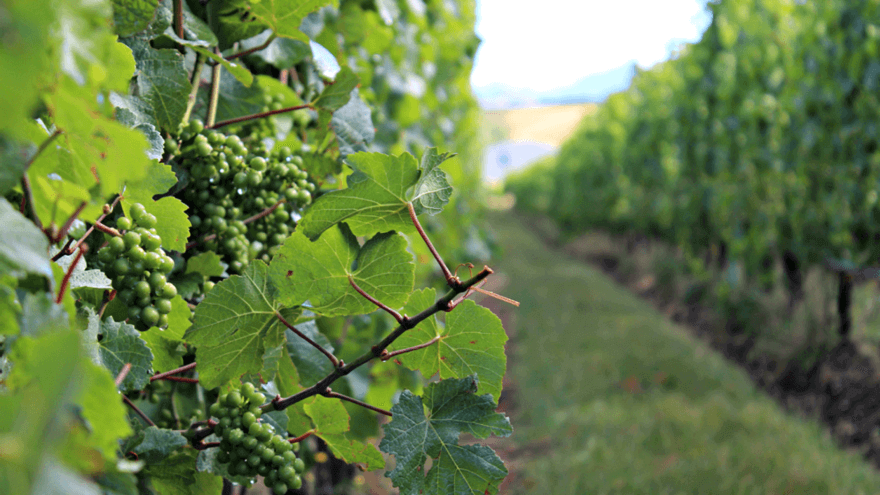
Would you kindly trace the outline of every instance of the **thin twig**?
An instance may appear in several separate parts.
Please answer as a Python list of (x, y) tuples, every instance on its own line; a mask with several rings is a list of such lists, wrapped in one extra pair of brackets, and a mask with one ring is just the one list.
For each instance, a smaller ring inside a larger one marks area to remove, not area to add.
[(418, 232), (439, 265), (449, 286), (454, 289), (461, 288), (461, 283), (457, 277), (452, 274), (435, 248), (422, 227), (418, 219), (412, 203), (407, 203), (407, 205), (411, 219)]
[(192, 383), (199, 383), (199, 380), (195, 378), (191, 378), (172, 376), (168, 376), (161, 379), (163, 380), (175, 382)]
[(118, 237), (123, 235), (116, 229), (109, 227), (100, 222), (96, 220), (94, 227), (98, 230), (109, 235)]
[(105, 290), (101, 304), (98, 313), (99, 318), (102, 318), (105, 310), (108, 305), (115, 297), (117, 291), (114, 289), (108, 290), (110, 291)]
[(321, 394), (325, 397), (332, 398), (336, 398), (353, 403), (362, 407), (372, 410), (376, 412), (387, 416), (392, 418), (392, 412), (376, 407), (361, 401), (348, 396), (343, 395), (332, 391), (331, 389), (327, 388), (325, 392)]
[(173, 22), (175, 32), (179, 39), (184, 39), (184, 20), (183, 5), (183, 0), (174, 0), (173, 5), (173, 13), (174, 17)]
[(223, 121), (206, 127), (216, 129), (228, 125), (250, 120), (252, 120), (274, 115), (298, 110), (302, 109), (311, 108), (311, 105), (307, 104), (301, 105), (263, 112), (246, 116), (239, 117)]
[(176, 369), (154, 375), (150, 379), (151, 382), (156, 380), (160, 380), (176, 374), (185, 372), (194, 369), (198, 363), (194, 362)]
[(149, 425), (154, 427), (157, 425), (144, 413), (126, 396), (122, 395), (123, 401), (130, 407)]
[(68, 254), (67, 253), (66, 251), (70, 248), (70, 245), (74, 242), (74, 238), (69, 238), (65, 244), (58, 253), (57, 253), (50, 259), (53, 261), (57, 261), (61, 258)]
[(521, 306), (519, 302), (514, 300), (490, 291), (483, 289), (478, 286), (475, 286), (471, 289), (480, 293), (494, 298), (512, 305), (517, 307)]
[(70, 249), (69, 247), (65, 255), (71, 254), (76, 250), (80, 248), (85, 241), (95, 229), (95, 225), (100, 222), (115, 209), (115, 207), (124, 196), (119, 195), (106, 209), (106, 213), (102, 214), (93, 224), (87, 231), (83, 237)]
[(403, 349), (388, 353), (382, 353), (380, 358), (382, 361), (386, 361), (396, 356), (414, 351), (428, 347), (439, 341), (441, 337), (437, 336), (427, 342), (419, 345), (417, 345), (409, 348)]
[(269, 46), (276, 37), (276, 36), (273, 32), (264, 43), (258, 46), (231, 55), (226, 57), (225, 56), (226, 60), (231, 60), (248, 55), (255, 52), (262, 50)]
[(116, 387), (119, 387), (125, 379), (127, 375), (130, 371), (132, 367), (131, 363), (126, 363), (120, 371), (115, 379), (115, 383)]
[(406, 317), (369, 295), (358, 286), (350, 274), (348, 277), (351, 286), (362, 296), (381, 309), (389, 313), (399, 323), (403, 323)]
[(83, 245), (77, 253), (65, 274), (62, 280), (55, 303), (60, 304), (62, 301), (64, 295), (69, 284), (70, 279), (76, 266), (86, 251), (88, 251), (88, 245)]
[(58, 242), (67, 235), (68, 232), (73, 223), (78, 217), (88, 204), (86, 202), (82, 202), (80, 205), (68, 219), (59, 231), (55, 237), (51, 240), (53, 244)]
[(21, 185), (23, 192), (23, 196), (27, 200), (29, 215), (34, 224), (41, 230), (43, 230), (43, 226), (41, 221), (36, 212), (32, 190), (26, 169), (23, 173), (21, 180)]
[(340, 362), (335, 356), (320, 345), (301, 332), (283, 318), (280, 314), (276, 312), (275, 315), (279, 320), (293, 332), (325, 355), (331, 362), (335, 368), (339, 366)]
[(202, 442), (197, 443), (194, 448), (197, 450), (205, 450), (209, 448), (218, 447), (220, 444), (220, 442), (208, 442), (206, 443)]

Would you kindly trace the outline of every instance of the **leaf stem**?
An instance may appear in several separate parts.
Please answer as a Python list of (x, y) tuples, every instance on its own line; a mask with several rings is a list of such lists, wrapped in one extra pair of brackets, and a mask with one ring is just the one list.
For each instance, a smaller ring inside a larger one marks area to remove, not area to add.
[[(221, 70), (222, 66), (218, 64), (212, 67), (212, 75), (210, 95), (205, 123), (205, 128), (211, 128), (214, 126), (219, 98), (219, 88), (221, 76)], [(219, 50), (215, 48), (215, 53), (219, 53)]]
[(289, 439), (289, 443), (293, 444), (294, 443), (298, 443), (304, 440), (314, 434), (314, 430), (311, 430), (297, 437)]
[(161, 379), (163, 380), (175, 382), (192, 383), (199, 383), (199, 380), (196, 378), (191, 378), (172, 376), (168, 376)]
[(119, 231), (113, 228), (107, 226), (103, 224), (97, 219), (93, 226), (98, 230), (104, 233), (118, 237), (123, 235)]
[(465, 281), (460, 283), (432, 305), (413, 317), (409, 317), (405, 320), (390, 334), (368, 351), (349, 364), (337, 368), (313, 386), (286, 398), (277, 397), (263, 407), (263, 411), (282, 410), (311, 396), (318, 395), (327, 390), (332, 383), (375, 358), (381, 357), (386, 348), (408, 330), (415, 327), (421, 322), (440, 311), (449, 311), (451, 302), (457, 295), (487, 278), (493, 271), (488, 267), (484, 267), (477, 275)]
[(418, 219), (412, 203), (407, 203), (407, 205), (411, 219), (418, 232), (434, 257), (440, 266), (448, 285), (453, 289), (459, 289), (463, 286), (458, 278), (452, 274), (435, 248), (421, 225)]
[(201, 85), (201, 72), (207, 58), (203, 53), (197, 53), (197, 57), (191, 78), (191, 83), (192, 87), (189, 95), (188, 96), (186, 109), (181, 122), (184, 124), (188, 123), (193, 109), (197, 99), (197, 95)]
[(185, 372), (194, 369), (198, 363), (194, 362), (181, 367), (165, 372), (154, 375), (150, 378), (150, 381), (160, 380), (176, 374)]
[(206, 127), (214, 129), (237, 123), (261, 118), (302, 109), (311, 108), (311, 105), (307, 104), (301, 105), (263, 112), (246, 116), (239, 117), (223, 121), (207, 126)]
[(52, 261), (56, 261), (67, 254), (67, 250), (71, 247), (70, 246), (74, 241), (74, 239), (70, 238), (69, 238), (65, 244), (58, 253), (55, 254), (51, 259)]
[(412, 347), (395, 351), (390, 353), (384, 352), (381, 354), (380, 358), (383, 362), (388, 360), (396, 356), (414, 351), (428, 347), (439, 341), (441, 337), (437, 336), (429, 341)]
[(130, 407), (149, 425), (155, 427), (156, 425), (146, 414), (141, 411), (127, 396), (123, 395), (122, 396), (123, 401)]
[(33, 195), (27, 171), (26, 169), (23, 173), (21, 180), (21, 185), (23, 192), (23, 197), (26, 198), (29, 215), (34, 224), (41, 230), (43, 230), (43, 226), (41, 221), (36, 212), (34, 202)]
[(314, 341), (297, 329), (283, 318), (280, 314), (276, 312), (275, 315), (281, 322), (297, 335), (325, 355), (331, 362), (336, 369), (340, 366), (340, 361), (331, 353), (322, 347), (321, 345)]
[(121, 385), (132, 368), (131, 363), (126, 363), (120, 371), (115, 380), (115, 384), (117, 388)]
[(351, 286), (362, 296), (381, 309), (389, 313), (398, 323), (402, 323), (407, 318), (371, 296), (360, 288), (355, 282), (352, 276), (350, 274), (348, 277)]
[(392, 412), (376, 407), (361, 401), (345, 395), (334, 392), (328, 387), (321, 395), (325, 397), (331, 398), (335, 398), (353, 403), (360, 406), (371, 410), (389, 417), (392, 417)]
[(88, 251), (88, 245), (83, 245), (77, 253), (64, 276), (55, 302), (60, 305), (69, 284), (70, 279), (76, 266), (86, 251)]

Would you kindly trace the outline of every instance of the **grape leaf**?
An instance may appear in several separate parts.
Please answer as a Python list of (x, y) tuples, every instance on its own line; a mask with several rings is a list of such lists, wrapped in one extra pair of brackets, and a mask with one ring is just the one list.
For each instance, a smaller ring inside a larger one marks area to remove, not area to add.
[(179, 38), (172, 32), (167, 32), (156, 39), (159, 41), (168, 40), (189, 47), (196, 52), (208, 58), (221, 65), (234, 77), (246, 87), (250, 87), (253, 83), (254, 77), (250, 70), (241, 63), (228, 60), (221, 56), (214, 53), (211, 49), (207, 48), (208, 43), (201, 41), (190, 41)]
[(89, 437), (90, 443), (103, 452), (105, 459), (115, 462), (118, 445), (118, 441), (130, 435), (132, 430), (127, 420), (127, 410), (120, 399), (114, 380), (106, 369), (94, 364), (87, 360), (84, 364), (84, 377), (78, 398), (74, 402), (80, 406), (80, 414), (88, 423), (91, 427)]
[(183, 357), (186, 353), (186, 349), (181, 341), (167, 338), (163, 331), (154, 327), (140, 335), (150, 349), (153, 356), (152, 366), (156, 372), (163, 372), (178, 368), (183, 365)]
[(121, 37), (126, 37), (145, 30), (152, 21), (158, 5), (158, 0), (112, 0), (113, 10), (113, 17), (114, 31)]
[(15, 283), (10, 277), (0, 277), (0, 335), (13, 335), (19, 333), (20, 329), (17, 320), (19, 309), (14, 287), (9, 282)]
[(316, 431), (322, 438), (326, 434), (340, 434), (349, 430), (349, 424), (350, 416), (340, 400), (320, 396), (316, 396), (311, 400), (304, 404), (304, 410), (314, 423)]
[[(82, 257), (72, 271), (69, 281), (69, 289), (75, 289), (83, 287), (98, 289), (112, 289), (111, 280), (100, 270), (95, 269), (87, 270), (86, 258)], [(72, 254), (61, 257), (54, 262), (66, 272), (77, 255)], [(54, 246), (50, 246), (50, 253), (53, 257), (59, 253), (60, 249)]]
[(287, 430), (289, 419), (284, 411), (270, 411), (261, 415), (261, 421), (268, 424), (271, 424), (277, 434), (284, 435)]
[(150, 47), (149, 43), (141, 39), (129, 38), (124, 40), (132, 50), (136, 63), (137, 86), (141, 97), (150, 104), (153, 110), (153, 115), (162, 129), (171, 132), (177, 132), (186, 108), (186, 103), (191, 89), (191, 85), (184, 64), (183, 56), (175, 50), (169, 49), (156, 50)]
[(351, 438), (350, 434), (346, 433), (336, 433), (334, 434), (323, 434), (319, 435), (326, 443), (335, 457), (343, 460), (348, 463), (359, 463), (364, 464), (364, 469), (370, 471), (385, 468), (385, 461), (378, 449), (372, 444)]
[(421, 157), (420, 168), (421, 172), (420, 177), (414, 188), (413, 195), (411, 200), (417, 215), (427, 212), (433, 215), (439, 213), (448, 202), (452, 192), (452, 187), (448, 184), (446, 173), (438, 167), (443, 162), (455, 155), (447, 153), (438, 154), (436, 148), (427, 148)]
[[(221, 493), (223, 484), (221, 476), (206, 472), (197, 471), (196, 462), (198, 453), (192, 449), (184, 449), (164, 459), (161, 463), (149, 466), (146, 470), (153, 486), (159, 495), (213, 495)], [(219, 449), (207, 449), (215, 452)]]
[(322, 78), (329, 79), (334, 79), (341, 68), (339, 63), (334, 55), (326, 48), (320, 44), (310, 40), (309, 43), (313, 57), (315, 69)]
[[(309, 385), (316, 383), (333, 371), (333, 365), (326, 356), (313, 346), (288, 329), (285, 333), (286, 341), (286, 349), (298, 375), (295, 384), (305, 383)], [(326, 336), (320, 333), (313, 320), (295, 325), (298, 330), (330, 353), (334, 352), (334, 348)], [(289, 392), (288, 396), (296, 392)]]
[(157, 233), (162, 239), (162, 247), (167, 250), (185, 251), (191, 225), (188, 216), (185, 212), (188, 207), (179, 199), (172, 197), (163, 197), (157, 201), (153, 200), (153, 196), (167, 192), (177, 182), (177, 178), (169, 165), (153, 161), (150, 167), (147, 177), (136, 183), (128, 186), (121, 204), (126, 215), (130, 216), (129, 210), (132, 204), (141, 203), (148, 212), (160, 219), (156, 226)]
[(142, 433), (143, 439), (139, 444), (132, 449), (138, 456), (138, 460), (143, 460), (150, 464), (158, 463), (173, 453), (174, 451), (188, 443), (185, 437), (179, 433), (169, 429), (161, 429), (153, 426), (144, 429)]
[(263, 0), (252, 3), (251, 13), (260, 21), (271, 28), (276, 34), (283, 37), (297, 39), (307, 43), (308, 38), (299, 28), (302, 21), (308, 14), (317, 10), (326, 5), (338, 5), (337, 0)]
[(153, 354), (141, 338), (140, 333), (132, 325), (122, 322), (116, 322), (110, 317), (101, 323), (100, 333), (103, 337), (99, 342), (101, 363), (115, 378), (126, 364), (132, 364), (131, 369), (121, 385), (121, 391), (126, 392), (141, 390), (148, 384), (153, 372), (152, 366)]
[(20, 213), (4, 198), (0, 198), (0, 222), (3, 226), (4, 235), (0, 237), (0, 273), (8, 273), (17, 278), (22, 277), (27, 273), (31, 273), (52, 278), (52, 271), (48, 254), (48, 241), (44, 234), (28, 219)]
[(278, 291), (278, 298), (289, 306), (297, 305), (309, 300), (314, 312), (327, 316), (365, 314), (374, 311), (377, 307), (359, 294), (350, 284), (349, 276), (367, 293), (392, 308), (398, 308), (402, 306), (414, 283), (414, 265), (412, 256), (407, 250), (407, 238), (394, 233), (378, 235), (359, 248), (356, 238), (345, 227), (329, 229), (318, 241), (309, 241), (303, 234), (296, 232), (287, 239), (272, 261), (270, 275)]
[(351, 154), (362, 151), (367, 151), (367, 144), (371, 143), (375, 137), (375, 130), (372, 120), (370, 108), (361, 99), (357, 88), (355, 88), (348, 103), (333, 113), (330, 126), (335, 133), (338, 141), (340, 154), (344, 157)]
[[(441, 338), (438, 342), (428, 347), (400, 355), (397, 359), (408, 368), (420, 371), (425, 378), (439, 373), (441, 379), (456, 378), (477, 374), (481, 377), (481, 390), (491, 394), (496, 401), (500, 396), (506, 365), (504, 347), (507, 336), (499, 319), (488, 309), (468, 300), (461, 303), (452, 311), (446, 315), (446, 326), (441, 328), (433, 315), (398, 338), (390, 347), (391, 352), (425, 343), (436, 337)], [(433, 304), (436, 298), (435, 289), (427, 289), (413, 292), (404, 310), (408, 314), (414, 314)]]
[[(429, 384), (420, 398), (407, 391), (402, 392), (398, 404), (392, 407), (393, 418), (384, 428), (385, 435), (379, 446), (382, 451), (395, 456), (396, 468), (386, 474), (403, 495), (422, 493), (441, 493), (453, 495), (480, 495), (497, 492), (499, 484), (507, 474), (504, 464), (490, 448), (482, 445), (458, 445), (459, 436), (465, 432), (477, 438), (486, 438), (491, 435), (507, 436), (513, 433), (508, 418), (495, 411), (496, 405), (489, 395), (476, 396), (478, 379), (473, 376), (459, 380), (453, 379)], [(434, 460), (431, 469), (425, 477), (424, 466), (428, 456)]]
[(443, 172), (436, 168), (445, 155), (436, 155), (436, 150), (429, 149), (424, 152), (421, 170), (412, 155), (405, 153), (397, 157), (376, 153), (357, 153), (347, 156), (346, 163), (356, 171), (348, 177), (348, 189), (330, 192), (319, 197), (300, 222), (299, 229), (311, 239), (315, 239), (331, 226), (344, 220), (356, 236), (367, 236), (392, 230), (413, 231), (414, 227), (408, 211), (409, 201), (419, 201), (422, 209), (438, 210), (448, 197), (448, 186), (442, 187)]
[(352, 91), (356, 88), (359, 83), (359, 79), (349, 67), (345, 67), (337, 74), (333, 84), (328, 84), (312, 104), (312, 106), (331, 110), (337, 110), (347, 104), (352, 97)]
[(206, 251), (188, 259), (185, 273), (197, 273), (207, 277), (219, 277), (224, 273), (225, 269), (221, 264), (221, 260), (220, 256), (212, 251)]
[(141, 132), (148, 140), (150, 147), (147, 151), (148, 159), (161, 159), (164, 151), (164, 140), (158, 130), (156, 122), (152, 115), (152, 110), (148, 104), (138, 96), (130, 95), (120, 95), (114, 92), (110, 94), (110, 102), (115, 108), (115, 116), (117, 121)]
[(256, 373), (262, 369), (262, 357), (266, 349), (280, 345), (284, 338), (285, 325), (275, 316), (279, 312), (289, 321), (294, 321), (296, 312), (291, 310), (282, 311), (283, 305), (276, 300), (273, 287), (269, 284), (268, 265), (260, 261), (253, 261), (242, 275), (233, 276), (217, 284), (197, 307), (192, 327), (186, 333), (186, 340), (197, 346), (197, 360), (199, 364), (200, 381), (205, 388), (214, 388), (245, 373)]

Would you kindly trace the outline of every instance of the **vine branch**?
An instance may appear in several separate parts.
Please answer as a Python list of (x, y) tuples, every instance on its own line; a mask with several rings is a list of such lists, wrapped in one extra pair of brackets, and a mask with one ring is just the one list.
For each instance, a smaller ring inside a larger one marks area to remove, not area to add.
[(88, 251), (88, 245), (83, 245), (79, 250), (67, 270), (62, 280), (57, 297), (55, 302), (59, 305), (62, 301), (65, 293), (69, 284), (70, 279), (76, 266), (79, 262), (86, 251)]
[[(205, 128), (212, 128), (214, 125), (219, 97), (219, 88), (221, 76), (221, 70), (222, 66), (218, 64), (212, 67), (212, 75), (210, 95), (205, 124)], [(216, 54), (219, 50), (215, 49)]]
[(182, 119), (183, 124), (188, 123), (197, 99), (197, 95), (201, 84), (201, 73), (207, 58), (203, 53), (197, 53), (197, 57), (191, 78), (191, 82), (192, 88), (188, 96), (186, 109)]
[(122, 396), (123, 401), (131, 408), (149, 425), (155, 427), (156, 425), (146, 414), (141, 411), (127, 396), (123, 395)]
[(427, 342), (404, 349), (402, 349), (389, 353), (386, 351), (381, 354), (380, 358), (383, 362), (388, 360), (396, 356), (407, 353), (422, 349), (430, 346), (439, 341), (441, 337), (437, 336)]
[(226, 60), (231, 60), (245, 56), (258, 51), (262, 50), (266, 48), (274, 41), (276, 37), (275, 33), (272, 33), (264, 43), (260, 45), (231, 55), (226, 57), (225, 56)]
[[(53, 244), (58, 242), (66, 236), (73, 223), (78, 217), (88, 204), (83, 201), (80, 205), (62, 226), (62, 227), (58, 232), (50, 241)], [(68, 241), (69, 246), (70, 241)]]
[(174, 0), (173, 5), (173, 13), (174, 17), (173, 21), (174, 27), (175, 32), (178, 38), (184, 39), (184, 22), (183, 5), (183, 0)]
[(461, 289), (461, 282), (450, 271), (426, 234), (418, 219), (412, 203), (407, 203), (408, 210), (412, 221), (418, 232), (434, 257), (440, 267), (449, 286), (454, 289)]
[(96, 224), (100, 223), (105, 217), (111, 213), (122, 198), (121, 194), (113, 201), (111, 205), (105, 205), (104, 212), (86, 232), (81, 239), (80, 238), (72, 248), (63, 249), (52, 258), (53, 261), (56, 261), (62, 257), (71, 254), (82, 246), (85, 241), (95, 229)]
[(376, 412), (387, 416), (392, 418), (392, 412), (376, 407), (361, 401), (345, 395), (334, 392), (328, 387), (321, 395), (330, 398), (335, 398), (353, 403), (360, 406)]
[(150, 378), (150, 382), (158, 380), (165, 379), (170, 376), (188, 371), (193, 369), (196, 367), (197, 363), (194, 362), (176, 369), (154, 375)]
[(115, 383), (116, 387), (119, 387), (125, 379), (128, 374), (132, 368), (132, 363), (126, 363), (120, 371), (115, 379)]

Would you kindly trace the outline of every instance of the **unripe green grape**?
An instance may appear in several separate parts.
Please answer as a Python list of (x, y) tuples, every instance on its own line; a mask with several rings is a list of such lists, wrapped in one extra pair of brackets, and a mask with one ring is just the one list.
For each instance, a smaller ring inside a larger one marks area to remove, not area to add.
[(218, 462), (225, 464), (230, 462), (231, 458), (228, 452), (223, 450), (220, 450), (217, 454), (216, 458)]
[(214, 282), (210, 281), (206, 281), (203, 285), (203, 290), (206, 295), (209, 292), (214, 288), (215, 284)]
[(119, 230), (128, 230), (132, 228), (132, 220), (127, 217), (119, 217), (116, 222), (116, 228)]
[(307, 189), (301, 189), (299, 192), (299, 200), (304, 203), (308, 204), (311, 200), (312, 199), (311, 194)]
[(115, 260), (116, 256), (109, 248), (109, 246), (105, 246), (98, 251), (98, 259), (101, 263), (106, 264), (112, 263)]
[(153, 215), (149, 213), (145, 213), (141, 218), (138, 223), (144, 228), (149, 229), (154, 228), (157, 224), (157, 218)]
[(304, 472), (305, 468), (305, 464), (303, 460), (299, 458), (296, 458), (293, 462), (293, 467), (296, 471), (296, 472), (300, 473)]
[(149, 297), (151, 290), (150, 284), (146, 281), (141, 280), (134, 287), (134, 293), (138, 298)]
[(245, 448), (251, 451), (257, 446), (259, 442), (257, 438), (249, 435), (247, 436), (246, 436), (242, 444)]
[(122, 253), (126, 249), (125, 242), (122, 237), (112, 237), (108, 242), (108, 248), (114, 255), (118, 255)]
[(302, 486), (302, 480), (300, 476), (298, 476), (288, 483), (290, 489), (297, 490), (299, 490)]
[(221, 412), (221, 407), (219, 403), (215, 403), (210, 406), (208, 411), (211, 417), (218, 417), (219, 419), (220, 410)]
[(250, 160), (248, 166), (253, 170), (260, 172), (264, 171), (266, 168), (266, 162), (264, 158), (260, 157), (255, 157)]
[(135, 246), (139, 246), (141, 239), (140, 235), (135, 232), (129, 231), (124, 234), (122, 238), (126, 249), (130, 249)]
[(260, 464), (257, 468), (257, 474), (263, 476), (264, 476), (268, 475), (271, 470), (271, 466), (267, 464)]
[(173, 309), (172, 301), (169, 299), (159, 299), (155, 301), (155, 306), (160, 315), (165, 315), (170, 314)]
[(152, 326), (158, 323), (160, 315), (158, 311), (153, 307), (149, 306), (143, 308), (141, 312), (141, 318), (142, 322), (148, 326)]
[(146, 268), (150, 270), (154, 270), (160, 267), (163, 260), (162, 255), (155, 251), (150, 251), (145, 254), (144, 260), (144, 264)]
[(135, 245), (126, 252), (126, 256), (133, 262), (144, 262), (146, 256), (146, 252), (143, 248), (138, 245)]
[(162, 262), (159, 268), (162, 272), (167, 273), (171, 273), (174, 269), (174, 261), (171, 257), (166, 255), (162, 260)]
[(139, 321), (141, 316), (141, 308), (135, 305), (133, 305), (128, 307), (128, 318), (134, 322)]
[(226, 405), (230, 407), (237, 407), (235, 408), (241, 407), (244, 401), (241, 395), (238, 391), (231, 391), (228, 395), (226, 401)]
[(130, 306), (135, 300), (137, 296), (135, 291), (130, 289), (124, 289), (119, 291), (118, 290), (116, 297), (120, 299), (121, 302), (127, 306)]
[(282, 455), (276, 454), (272, 457), (271, 462), (276, 466), (284, 466), (287, 462)]
[(176, 297), (178, 292), (175, 285), (167, 282), (162, 286), (160, 291), (158, 291), (160, 296), (166, 299), (170, 299)]
[(125, 258), (119, 258), (112, 264), (112, 270), (115, 274), (120, 275), (125, 275), (129, 273), (131, 266), (130, 262)]
[(159, 320), (156, 326), (162, 328), (164, 328), (168, 326), (169, 322), (168, 314), (160, 314)]
[(254, 187), (259, 186), (263, 179), (262, 174), (258, 171), (252, 170), (247, 173), (248, 185)]
[(297, 475), (297, 472), (292, 465), (286, 465), (278, 469), (278, 477), (283, 480), (291, 479)]
[(263, 431), (261, 423), (254, 423), (248, 427), (248, 434), (259, 439), (262, 432)]
[(194, 119), (189, 122), (188, 129), (192, 134), (197, 134), (201, 132), (204, 128), (202, 121), (198, 119)]
[(145, 207), (140, 203), (133, 203), (130, 208), (129, 211), (131, 219), (136, 223), (139, 223), (141, 218), (146, 212)]
[(164, 286), (167, 282), (165, 275), (159, 272), (153, 272), (150, 277), (149, 281), (150, 285), (153, 290), (158, 290)]
[(129, 273), (131, 275), (138, 276), (143, 273), (144, 273), (146, 269), (144, 264), (142, 260), (137, 259), (132, 261), (130, 266)]
[(152, 298), (149, 296), (144, 297), (136, 298), (135, 303), (135, 305), (141, 308), (153, 307), (152, 306)]

